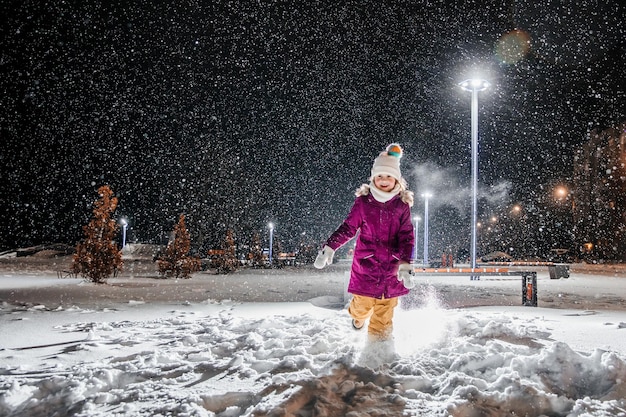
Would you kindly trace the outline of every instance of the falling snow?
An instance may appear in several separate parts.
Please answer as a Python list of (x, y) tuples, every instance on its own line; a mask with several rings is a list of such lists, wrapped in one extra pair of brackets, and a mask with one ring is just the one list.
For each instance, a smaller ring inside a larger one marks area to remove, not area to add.
[[(181, 212), (186, 214), (196, 247), (212, 248), (229, 227), (244, 242), (255, 232), (263, 233), (270, 220), (277, 225), (277, 236), (290, 248), (303, 239), (316, 245), (342, 220), (356, 188), (367, 178), (373, 157), (389, 142), (400, 142), (405, 148), (404, 173), (413, 191), (423, 191), (419, 168), (429, 164), (447, 169), (461, 188), (467, 188), (469, 172), (469, 98), (456, 84), (477, 70), (493, 83), (480, 99), (480, 182), (486, 193), (493, 187), (505, 186), (511, 199), (538, 192), (537, 186), (569, 174), (574, 147), (582, 143), (590, 129), (611, 127), (625, 119), (624, 6), (621, 2), (456, 2), (434, 1), (413, 3), (365, 2), (177, 2), (172, 4), (112, 2), (105, 4), (88, 0), (77, 4), (60, 1), (11, 3), (3, 6), (0, 66), (2, 140), (1, 245), (4, 249), (49, 242), (76, 243), (88, 218), (95, 188), (108, 183), (120, 198), (119, 214), (129, 219), (129, 238), (143, 242), (163, 242)], [(457, 224), (445, 224), (445, 214), (431, 221), (432, 232), (448, 241), (460, 238)], [(460, 223), (467, 225), (463, 203), (456, 200), (453, 210)]]

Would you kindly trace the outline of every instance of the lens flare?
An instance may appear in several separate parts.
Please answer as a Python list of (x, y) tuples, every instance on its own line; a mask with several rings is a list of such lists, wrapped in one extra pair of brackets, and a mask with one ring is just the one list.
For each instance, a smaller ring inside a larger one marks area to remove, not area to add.
[(495, 51), (497, 58), (503, 63), (511, 65), (516, 63), (525, 58), (530, 51), (531, 41), (530, 35), (525, 31), (517, 29), (508, 32), (501, 36), (496, 44)]

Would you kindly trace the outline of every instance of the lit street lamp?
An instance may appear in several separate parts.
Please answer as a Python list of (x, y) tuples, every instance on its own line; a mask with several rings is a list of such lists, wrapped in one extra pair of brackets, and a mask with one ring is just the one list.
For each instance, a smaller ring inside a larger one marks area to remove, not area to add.
[(120, 223), (122, 226), (122, 249), (124, 249), (126, 241), (126, 232), (128, 224), (127, 220), (123, 218), (121, 220), (120, 218)]
[(270, 265), (272, 264), (272, 260), (273, 242), (273, 235), (274, 227), (273, 223), (269, 223), (269, 232), (270, 230), (269, 239), (269, 261)]
[(413, 257), (415, 263), (417, 259), (418, 240), (419, 224), (420, 217), (418, 216), (414, 216), (415, 225), (414, 228), (414, 250)]
[(564, 186), (560, 185), (562, 186), (557, 186), (554, 190), (555, 199), (558, 201), (563, 201), (567, 198), (569, 193), (568, 189)]
[[(469, 79), (458, 84), (463, 90), (471, 92), (471, 149), (472, 157), (471, 162), (472, 184), (471, 234), (471, 268), (476, 268), (476, 256), (477, 234), (476, 226), (477, 220), (477, 188), (478, 164), (478, 92), (488, 88), (489, 84), (486, 80), (480, 79)], [(478, 277), (471, 276), (471, 279), (478, 279)]]
[(432, 197), (431, 193), (426, 192), (421, 195), (425, 199), (424, 220), (424, 237), (423, 260), (423, 264), (425, 268), (429, 265), (428, 242), (428, 229), (429, 225), (428, 220), (429, 220), (428, 205), (428, 200)]
[(567, 249), (571, 249), (574, 237), (571, 231), (573, 227), (572, 220), (572, 214), (574, 210), (573, 201), (571, 206), (569, 205), (570, 193), (569, 188), (563, 185), (557, 185), (553, 191), (555, 202), (553, 214), (554, 218), (551, 225), (553, 229), (552, 235), (558, 248), (552, 250), (557, 252), (562, 251), (563, 255)]

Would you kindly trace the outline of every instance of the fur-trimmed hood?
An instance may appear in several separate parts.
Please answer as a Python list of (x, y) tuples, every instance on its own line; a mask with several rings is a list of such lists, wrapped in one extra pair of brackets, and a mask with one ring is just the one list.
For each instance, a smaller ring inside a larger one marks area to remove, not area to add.
[[(402, 201), (412, 207), (414, 203), (414, 193), (411, 191), (405, 189), (402, 185), (398, 193), (400, 196)], [(370, 191), (371, 184), (363, 184), (356, 190), (355, 194), (357, 197), (369, 195)]]

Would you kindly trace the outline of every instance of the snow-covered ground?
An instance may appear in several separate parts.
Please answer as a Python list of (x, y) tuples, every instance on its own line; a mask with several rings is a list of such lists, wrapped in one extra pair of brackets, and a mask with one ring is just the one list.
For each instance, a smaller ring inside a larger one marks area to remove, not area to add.
[(354, 331), (344, 307), (347, 267), (338, 265), (322, 271), (310, 269), (246, 271), (225, 277), (199, 273), (188, 281), (160, 280), (143, 273), (109, 280), (109, 285), (97, 286), (78, 279), (58, 279), (54, 272), (22, 273), (13, 269), (0, 274), (0, 415), (5, 416), (541, 416), (626, 416), (626, 288), (626, 276), (572, 273), (570, 279), (550, 280), (546, 271), (539, 271), (539, 307), (522, 307), (520, 278), (469, 280), (465, 277), (426, 277), (396, 311), (394, 342), (369, 342), (365, 331)]

